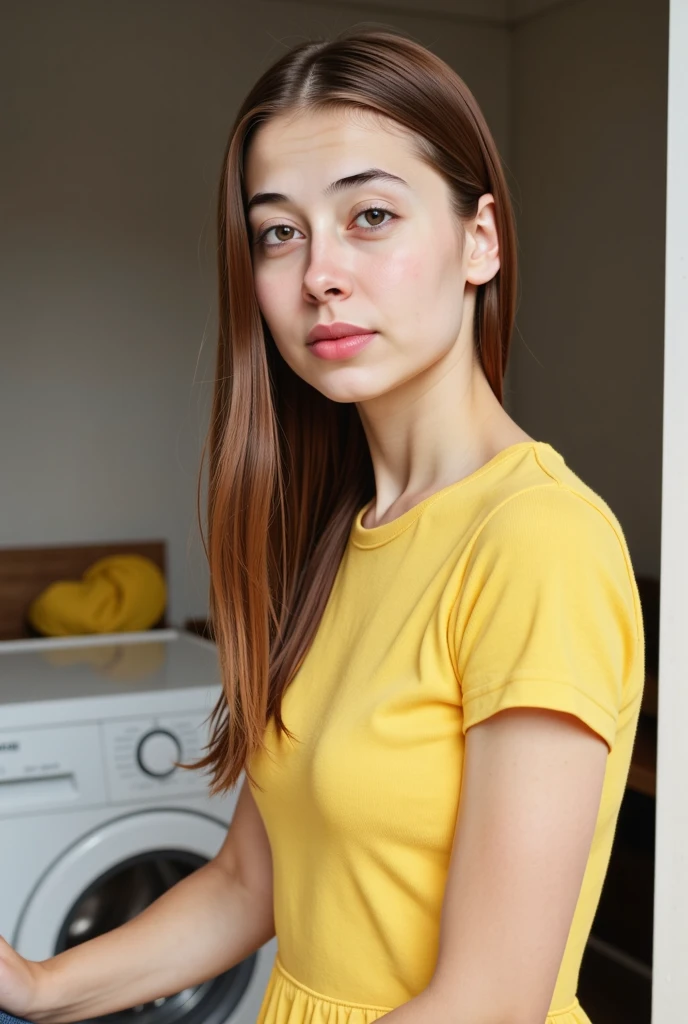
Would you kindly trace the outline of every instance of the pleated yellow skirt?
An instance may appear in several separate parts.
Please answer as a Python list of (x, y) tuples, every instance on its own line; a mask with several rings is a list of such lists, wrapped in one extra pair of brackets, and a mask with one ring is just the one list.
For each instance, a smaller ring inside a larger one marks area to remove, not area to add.
[[(277, 956), (266, 988), (261, 1009), (256, 1024), (370, 1024), (392, 1011), (392, 1007), (382, 1007), (346, 1002), (328, 997), (309, 988), (301, 983), (285, 970)], [(576, 998), (569, 1006), (546, 1017), (546, 1024), (592, 1024)]]

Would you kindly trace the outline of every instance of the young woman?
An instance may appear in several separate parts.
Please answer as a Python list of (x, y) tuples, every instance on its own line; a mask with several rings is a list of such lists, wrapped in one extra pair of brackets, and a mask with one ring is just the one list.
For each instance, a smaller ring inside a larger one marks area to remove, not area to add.
[(220, 331), (210, 450), (208, 553), (212, 579), (211, 610), (225, 682), (207, 758), (216, 793), (243, 779), (235, 816), (219, 854), (128, 924), (41, 964), (27, 963), (5, 945), (0, 951), (0, 1006), (50, 1024), (111, 1012), (213, 977), (277, 934), (278, 954), (259, 1016), (260, 1024), (366, 1024), (381, 1017), (393, 1024), (587, 1024), (576, 994), (578, 972), (606, 871), (629, 766), (643, 686), (644, 638), (639, 598), (624, 535), (615, 515), (548, 442), (531, 438), (503, 409), (503, 386), (516, 302), (516, 248), (512, 210), (498, 153), (474, 98), (456, 73), (423, 46), (395, 32), (363, 31), (296, 46), (263, 75), (239, 110), (225, 157), (219, 203)]

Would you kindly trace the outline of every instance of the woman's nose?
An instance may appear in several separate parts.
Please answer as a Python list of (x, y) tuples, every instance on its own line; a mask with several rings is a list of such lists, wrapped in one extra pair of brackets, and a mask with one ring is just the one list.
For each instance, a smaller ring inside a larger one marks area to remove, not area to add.
[(347, 294), (352, 288), (352, 273), (341, 243), (336, 237), (322, 235), (311, 242), (308, 265), (303, 278), (303, 288), (305, 297), (317, 300), (323, 299), (334, 290), (338, 294)]

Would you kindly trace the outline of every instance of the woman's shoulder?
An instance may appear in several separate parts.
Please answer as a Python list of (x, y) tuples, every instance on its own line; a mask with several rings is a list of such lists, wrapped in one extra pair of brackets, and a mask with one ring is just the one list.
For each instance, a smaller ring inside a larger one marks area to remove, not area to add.
[(517, 453), (500, 477), (491, 481), (492, 486), (485, 487), (480, 500), (480, 514), (476, 522), (476, 536), (484, 533), (484, 539), (497, 537), (504, 532), (513, 536), (516, 529), (542, 537), (549, 536), (555, 538), (578, 537), (586, 533), (601, 543), (616, 544), (627, 554), (627, 545), (621, 521), (605, 498), (567, 464), (563, 455), (549, 443), (535, 441)]
[(512, 579), (557, 578), (562, 581), (575, 579), (586, 580), (591, 590), (596, 579), (604, 590), (617, 589), (631, 596), (637, 618), (639, 614), (639, 600), (631, 558), (621, 521), (605, 498), (567, 464), (562, 455), (549, 445), (539, 443), (534, 446), (531, 459), (514, 468), (514, 472), (502, 482), (500, 489), (485, 497), (481, 520), (476, 526), (467, 563), (482, 576), (497, 574)]
[(429, 504), (424, 540), (430, 535), (433, 544), (444, 547), (447, 559), (455, 558), (459, 572), (477, 558), (495, 567), (529, 560), (533, 572), (536, 560), (544, 571), (554, 571), (562, 558), (589, 558), (591, 554), (607, 563), (610, 569), (627, 576), (633, 576), (629, 550), (621, 521), (606, 499), (569, 465), (559, 451), (547, 442), (531, 441), (516, 444), (505, 449), (463, 483), (439, 493)]
[(567, 463), (563, 455), (548, 442), (530, 441), (517, 444), (505, 449), (462, 485), (442, 493), (444, 500), (433, 503), (431, 517), (436, 536), (447, 536), (452, 544), (459, 540), (462, 549), (478, 544), (517, 545), (530, 539), (536, 544), (582, 542), (618, 548), (628, 559), (628, 549), (622, 524), (607, 500)]

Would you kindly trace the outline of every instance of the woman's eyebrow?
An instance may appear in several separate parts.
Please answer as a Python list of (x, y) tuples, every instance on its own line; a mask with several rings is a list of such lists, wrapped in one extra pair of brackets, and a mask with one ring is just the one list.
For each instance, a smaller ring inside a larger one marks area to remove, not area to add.
[[(346, 189), (354, 188), (375, 180), (384, 181), (402, 185), (410, 189), (409, 184), (401, 177), (379, 168), (369, 168), (369, 169), (338, 179), (330, 183), (323, 191), (323, 195), (327, 196)], [(247, 207), (247, 213), (257, 205), (274, 204), (291, 201), (289, 196), (275, 192), (257, 192), (249, 201)]]

